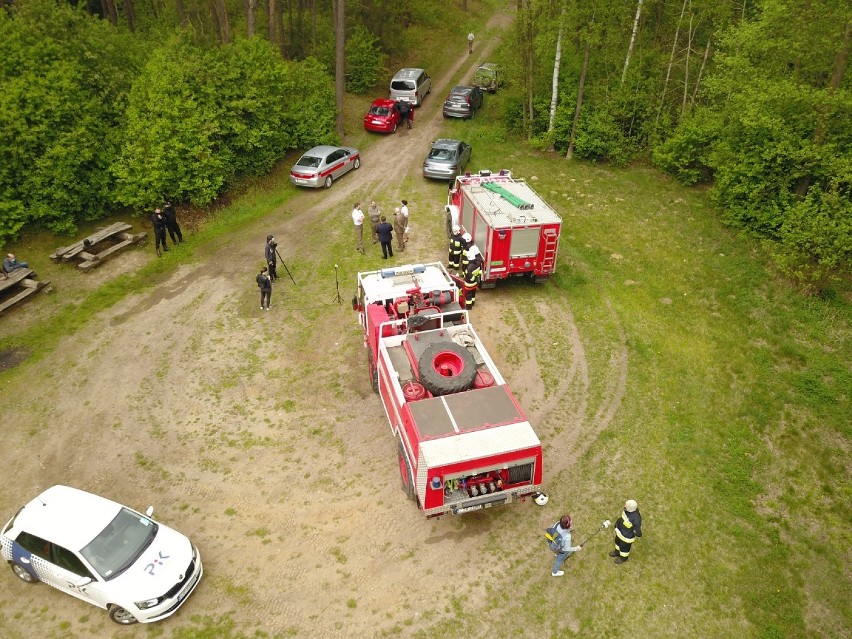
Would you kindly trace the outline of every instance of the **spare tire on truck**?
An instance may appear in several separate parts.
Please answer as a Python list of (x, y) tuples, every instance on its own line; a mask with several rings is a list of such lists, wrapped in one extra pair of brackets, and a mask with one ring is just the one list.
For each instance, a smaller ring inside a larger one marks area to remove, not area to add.
[(477, 371), (476, 363), (471, 353), (465, 348), (453, 342), (430, 344), (425, 350), (418, 363), (418, 372), (421, 384), (434, 395), (438, 396), (461, 392), (470, 388), (474, 381)]

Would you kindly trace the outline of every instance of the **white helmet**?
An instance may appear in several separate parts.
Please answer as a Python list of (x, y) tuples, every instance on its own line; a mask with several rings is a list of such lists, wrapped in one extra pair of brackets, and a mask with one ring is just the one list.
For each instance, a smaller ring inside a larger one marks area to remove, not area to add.
[(540, 492), (537, 492), (532, 495), (536, 504), (540, 506), (543, 506), (547, 504), (549, 499), (548, 495)]
[(634, 512), (638, 509), (638, 505), (636, 501), (631, 499), (625, 502), (625, 511), (628, 512)]
[(461, 228), (459, 225), (453, 225), (452, 228), (452, 232), (453, 234), (457, 234), (460, 232)]
[(467, 232), (463, 234), (462, 239), (466, 242), (471, 242), (472, 240), (472, 236), (470, 235), (471, 234)]
[(468, 259), (468, 260), (472, 260), (476, 258), (480, 253), (479, 249), (474, 245), (467, 250), (466, 255)]

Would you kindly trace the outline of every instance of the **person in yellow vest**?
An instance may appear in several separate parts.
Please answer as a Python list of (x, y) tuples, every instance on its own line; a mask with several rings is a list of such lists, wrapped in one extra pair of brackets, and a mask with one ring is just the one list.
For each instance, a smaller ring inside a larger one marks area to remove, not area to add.
[(458, 270), (460, 266), (460, 262), (463, 248), (463, 242), (461, 228), (457, 225), (452, 226), (452, 234), (449, 242), (448, 265), (450, 269)]
[(464, 280), (465, 306), (466, 310), (472, 310), (475, 303), (476, 291), (481, 280), (481, 271), (482, 257), (475, 245), (468, 249), (466, 256), (468, 264), (464, 276)]
[(615, 549), (609, 553), (609, 557), (615, 557), (615, 563), (620, 564), (628, 561), (630, 552), (635, 539), (642, 536), (641, 527), (641, 516), (638, 510), (638, 503), (634, 500), (630, 499), (625, 502), (624, 509), (620, 517), (616, 520), (615, 529)]
[(460, 257), (459, 268), (458, 274), (463, 278), (468, 268), (468, 255), (467, 251), (473, 246), (472, 236), (467, 232), (462, 235), (462, 249)]

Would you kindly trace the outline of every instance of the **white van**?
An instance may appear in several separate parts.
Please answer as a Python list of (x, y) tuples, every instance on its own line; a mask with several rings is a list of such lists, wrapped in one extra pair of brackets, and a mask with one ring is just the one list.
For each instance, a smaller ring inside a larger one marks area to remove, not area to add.
[(393, 77), (390, 84), (390, 99), (409, 102), (415, 106), (419, 106), (426, 95), (431, 92), (431, 78), (423, 69), (415, 68), (403, 68), (396, 73)]

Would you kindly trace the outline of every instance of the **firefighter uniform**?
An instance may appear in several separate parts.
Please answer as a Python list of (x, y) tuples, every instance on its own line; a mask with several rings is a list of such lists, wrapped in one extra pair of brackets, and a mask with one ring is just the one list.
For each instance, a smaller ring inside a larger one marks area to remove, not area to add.
[(468, 259), (468, 264), (465, 272), (464, 279), (465, 306), (466, 310), (470, 310), (474, 307), (476, 292), (481, 280), (481, 266), (482, 260), (477, 251), (476, 255)]
[(460, 266), (463, 248), (463, 243), (462, 234), (459, 227), (454, 227), (449, 243), (448, 264), (450, 269), (459, 269)]
[(635, 539), (642, 536), (641, 529), (641, 518), (636, 501), (632, 500), (628, 500), (621, 515), (615, 525), (615, 550), (609, 553), (610, 557), (615, 557), (615, 564), (623, 563), (628, 560), (632, 545), (635, 541)]
[(473, 246), (472, 236), (468, 233), (464, 233), (462, 237), (462, 247), (459, 264), (459, 273), (462, 277), (466, 274), (469, 262), (468, 252)]

